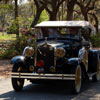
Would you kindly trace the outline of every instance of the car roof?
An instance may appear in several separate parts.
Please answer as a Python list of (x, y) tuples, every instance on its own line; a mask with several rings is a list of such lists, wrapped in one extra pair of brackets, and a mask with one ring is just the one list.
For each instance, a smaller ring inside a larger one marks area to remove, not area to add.
[(40, 23), (36, 25), (35, 24), (35, 28), (41, 28), (45, 27), (43, 28), (48, 27), (53, 27), (51, 28), (56, 27), (71, 27), (84, 28), (85, 27), (92, 28), (92, 26), (89, 22), (85, 21), (45, 21)]

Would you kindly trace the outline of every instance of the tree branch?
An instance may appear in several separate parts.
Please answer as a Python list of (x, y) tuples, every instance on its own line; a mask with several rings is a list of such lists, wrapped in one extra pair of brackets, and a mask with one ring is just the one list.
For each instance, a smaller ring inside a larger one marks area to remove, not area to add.
[(57, 10), (61, 4), (65, 1), (67, 0), (62, 0), (60, 1), (59, 1), (57, 5)]
[(37, 8), (39, 8), (39, 5), (37, 0), (34, 0), (35, 3)]
[(93, 10), (95, 7), (95, 2), (97, 1), (95, 1), (93, 2), (91, 7), (88, 7), (88, 11)]
[(81, 13), (81, 12), (76, 10), (73, 11), (76, 12), (79, 16)]
[(90, 3), (93, 1), (89, 0), (86, 6), (86, 8), (88, 8), (90, 4)]
[(79, 3), (77, 0), (76, 4), (80, 7), (81, 7), (80, 1)]

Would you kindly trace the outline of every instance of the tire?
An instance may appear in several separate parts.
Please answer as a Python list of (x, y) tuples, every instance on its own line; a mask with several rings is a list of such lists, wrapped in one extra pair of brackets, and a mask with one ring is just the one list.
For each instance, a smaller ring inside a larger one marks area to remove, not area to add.
[[(13, 78), (11, 79), (12, 83), (13, 89), (17, 92), (21, 91), (23, 87), (24, 83), (24, 79), (18, 78)], [(13, 67), (12, 72), (21, 72), (22, 67), (18, 66), (20, 65), (15, 64)]]
[(79, 93), (81, 89), (82, 79), (82, 75), (81, 66), (79, 65), (78, 64), (75, 68), (75, 65), (72, 69), (72, 74), (75, 74), (75, 79), (72, 84), (73, 86), (72, 85), (73, 89), (73, 93), (75, 94), (78, 94)]
[(96, 70), (97, 68), (97, 73), (93, 76), (92, 77), (93, 82), (97, 82), (100, 78), (100, 61), (99, 59), (97, 63), (97, 67)]

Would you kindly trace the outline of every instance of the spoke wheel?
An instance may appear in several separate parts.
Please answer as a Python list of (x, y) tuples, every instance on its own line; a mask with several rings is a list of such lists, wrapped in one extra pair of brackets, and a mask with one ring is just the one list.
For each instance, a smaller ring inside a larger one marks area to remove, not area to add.
[(78, 66), (72, 69), (73, 73), (74, 75), (75, 73), (75, 80), (73, 82), (73, 92), (75, 93), (79, 93), (81, 89), (82, 78), (81, 67), (79, 64)]
[(96, 75), (93, 76), (92, 79), (95, 83), (96, 82), (100, 79), (100, 60), (98, 60), (97, 65), (97, 71)]
[[(16, 78), (12, 78), (11, 82), (12, 80), (12, 85), (14, 89), (14, 90), (18, 92), (22, 90), (24, 83), (24, 79)], [(23, 68), (17, 65), (14, 65), (12, 71), (13, 72), (21, 72), (22, 69)]]

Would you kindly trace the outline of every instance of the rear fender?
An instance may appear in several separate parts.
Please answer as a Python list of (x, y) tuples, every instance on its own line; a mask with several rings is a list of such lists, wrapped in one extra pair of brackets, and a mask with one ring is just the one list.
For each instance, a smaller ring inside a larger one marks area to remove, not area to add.
[(88, 60), (89, 72), (96, 72), (97, 70), (97, 63), (100, 57), (100, 51), (98, 50), (90, 50), (88, 56)]

